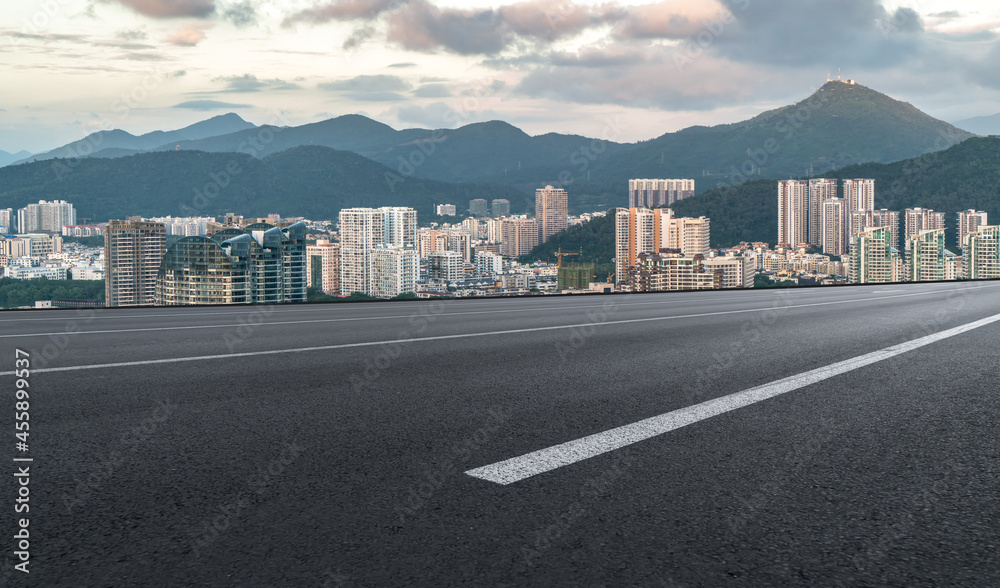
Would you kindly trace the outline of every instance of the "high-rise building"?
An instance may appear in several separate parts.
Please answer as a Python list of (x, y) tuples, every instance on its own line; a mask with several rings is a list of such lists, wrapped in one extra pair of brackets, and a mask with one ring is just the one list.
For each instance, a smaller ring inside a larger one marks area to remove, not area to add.
[(306, 245), (306, 260), (307, 280), (309, 288), (316, 288), (329, 295), (336, 295), (340, 293), (339, 271), (340, 257), (340, 245), (320, 238), (315, 245)]
[(488, 204), (486, 199), (472, 199), (469, 204), (469, 211), (472, 216), (477, 217), (482, 217), (487, 216), (487, 208)]
[(538, 222), (534, 219), (528, 219), (506, 218), (502, 222), (501, 254), (506, 257), (517, 257), (527, 254), (538, 245), (539, 233)]
[(63, 226), (76, 224), (76, 213), (73, 205), (65, 201), (56, 201), (48, 202), (43, 200), (35, 204), (31, 204), (18, 211), (18, 230), (22, 233), (47, 232), (60, 234)]
[(402, 294), (415, 292), (417, 282), (419, 278), (419, 256), (415, 249), (386, 246), (379, 246), (374, 249), (372, 256), (372, 285), (370, 291), (371, 296), (383, 298), (392, 298)]
[(503, 259), (501, 255), (490, 252), (476, 252), (476, 274), (481, 277), (497, 275), (503, 273)]
[(976, 232), (971, 232), (967, 234), (963, 243), (964, 263), (964, 274), (969, 279), (1000, 279), (1000, 226), (980, 226)]
[(844, 213), (845, 201), (840, 198), (829, 198), (821, 204), (821, 225), (822, 237), (819, 242), (824, 254), (842, 256), (846, 253), (848, 246), (844, 236), (848, 233), (844, 230)]
[(454, 251), (462, 255), (463, 259), (467, 262), (471, 261), (471, 246), (472, 240), (470, 232), (465, 229), (430, 229), (424, 228), (418, 230), (418, 252), (421, 258), (427, 259), (433, 251)]
[(539, 244), (547, 242), (550, 237), (568, 228), (568, 195), (566, 190), (549, 186), (536, 190), (536, 218), (539, 228)]
[(685, 217), (671, 217), (668, 222), (668, 226), (666, 248), (680, 250), (684, 256), (707, 255), (710, 250), (710, 219), (706, 217), (691, 218)]
[(439, 216), (455, 216), (457, 213), (457, 209), (456, 205), (448, 204), (441, 204), (436, 206), (436, 214)]
[(502, 218), (510, 215), (510, 201), (506, 199), (494, 199), (491, 203), (491, 207), (492, 217), (497, 218)]
[(159, 306), (222, 304), (251, 304), (249, 269), (250, 265), (249, 259), (233, 254), (230, 248), (221, 246), (217, 241), (206, 237), (192, 236), (180, 239), (168, 249), (160, 265), (156, 281), (154, 303)]
[(778, 244), (785, 244), (793, 248), (807, 242), (808, 232), (808, 185), (807, 181), (792, 180), (778, 181)]
[(807, 243), (821, 248), (824, 235), (821, 219), (822, 215), (822, 203), (829, 199), (838, 197), (838, 181), (834, 179), (819, 179), (810, 179), (808, 185), (807, 234)]
[(403, 207), (383, 207), (378, 209), (383, 221), (382, 241), (385, 245), (393, 247), (416, 248), (417, 222), (417, 213), (413, 208)]
[(875, 194), (875, 179), (845, 179), (843, 182), (843, 195), (848, 212), (852, 212), (858, 210), (874, 210)]
[(889, 283), (901, 280), (902, 263), (897, 251), (891, 247), (891, 233), (888, 227), (879, 227), (866, 230), (851, 237), (849, 278), (851, 283), (861, 284), (874, 283)]
[(480, 223), (479, 219), (475, 218), (467, 218), (463, 220), (462, 225), (463, 229), (469, 232), (470, 236), (472, 240), (478, 240), (480, 237)]
[(230, 227), (214, 232), (211, 238), (236, 259), (247, 260), (248, 292), (249, 302), (260, 304), (269, 304), (293, 302), (305, 302), (307, 298), (308, 277), (306, 254), (306, 224), (299, 222), (281, 228), (267, 222), (257, 221), (242, 227)]
[[(417, 217), (415, 209), (404, 207), (384, 207), (379, 209), (363, 208), (342, 209), (339, 216), (340, 254), (340, 291), (342, 295), (348, 296), (355, 292), (373, 295), (376, 279), (381, 279), (375, 274), (374, 252), (377, 247), (412, 250), (416, 256), (417, 238)], [(389, 264), (384, 253), (379, 267)], [(381, 291), (386, 291), (386, 282), (381, 280)], [(396, 285), (404, 288), (408, 282), (403, 281)], [(409, 264), (408, 257), (399, 263)]]
[(4, 209), (0, 209), (0, 235), (12, 234), (18, 231), (16, 226), (17, 216), (12, 208), (8, 208)]
[(166, 228), (168, 236), (172, 235), (181, 236), (207, 236), (207, 227), (215, 221), (214, 217), (185, 217), (181, 218), (177, 217), (167, 216), (168, 217), (149, 218), (149, 222), (160, 222), (164, 224)]
[(661, 249), (666, 249), (671, 240), (669, 234), (673, 211), (668, 208), (649, 209), (645, 208), (619, 208), (616, 213), (616, 283), (624, 283), (628, 277), (630, 269), (638, 264), (639, 255), (645, 253), (659, 253)]
[(907, 239), (907, 276), (909, 281), (940, 281), (945, 279), (946, 268), (945, 235), (945, 229), (924, 230)]
[(946, 229), (945, 213), (938, 213), (930, 209), (918, 208), (905, 209), (905, 234), (902, 236), (908, 245), (910, 238), (922, 231), (941, 229)]
[(428, 277), (432, 279), (448, 282), (454, 282), (462, 279), (464, 272), (463, 273), (464, 260), (460, 253), (452, 251), (433, 251), (428, 258)]
[(881, 227), (888, 227), (892, 234), (892, 248), (899, 249), (899, 220), (900, 215), (898, 211), (890, 211), (886, 209), (879, 210), (859, 210), (850, 212), (850, 235), (857, 234), (870, 228)]
[(383, 243), (384, 223), (382, 215), (378, 210), (369, 208), (352, 208), (341, 210), (339, 214), (340, 260), (340, 293), (345, 296), (358, 292), (367, 294), (370, 290), (371, 282), (372, 257), (375, 247)]
[[(965, 239), (967, 234), (977, 232), (981, 226), (988, 226), (987, 213), (983, 211), (977, 211), (970, 209), (958, 213), (958, 243), (959, 247), (964, 247)], [(0, 219), (0, 224), (2, 224), (2, 219)]]
[(154, 305), (156, 298), (156, 284), (161, 264), (166, 252), (166, 229), (163, 223), (146, 222), (140, 217), (129, 217), (127, 221), (113, 220), (109, 222), (105, 235), (105, 279), (106, 303), (107, 307)]
[(693, 218), (674, 218), (672, 209), (666, 208), (648, 209), (644, 208), (620, 209), (616, 212), (616, 279), (620, 282), (625, 280), (629, 267), (636, 266), (639, 253), (658, 253), (665, 249), (674, 250), (684, 256), (707, 255), (710, 247), (710, 219), (705, 217)]
[(487, 241), (493, 243), (500, 243), (502, 239), (502, 219), (496, 218), (487, 220)]
[(672, 205), (676, 202), (695, 195), (695, 181), (691, 179), (631, 179), (629, 183), (629, 208), (655, 208)]

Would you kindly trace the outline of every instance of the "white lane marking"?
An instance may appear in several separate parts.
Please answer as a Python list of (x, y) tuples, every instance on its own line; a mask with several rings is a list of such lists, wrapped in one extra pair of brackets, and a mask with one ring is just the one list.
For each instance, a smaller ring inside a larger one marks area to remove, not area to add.
[(990, 317), (907, 342), (753, 388), (697, 404), (565, 443), (492, 464), (466, 471), (467, 475), (503, 485), (508, 485), (562, 467), (634, 444), (719, 415), (745, 407), (896, 356), (969, 331), (1000, 321), (1000, 313)]
[[(216, 312), (162, 313), (135, 315), (120, 315), (94, 316), (93, 320), (103, 321), (108, 320), (140, 318), (147, 319), (180, 317), (185, 316), (238, 316), (268, 307), (263, 305), (254, 305), (238, 306), (234, 305), (230, 311)], [(616, 306), (636, 306), (664, 304), (669, 303), (676, 304), (711, 301), (745, 300), (747, 295), (718, 298), (704, 298), (704, 292), (700, 295), (693, 292), (671, 293), (669, 298), (662, 298), (657, 301), (630, 303), (617, 303)], [(352, 311), (357, 309), (359, 305), (346, 303), (328, 303), (326, 304), (312, 304), (310, 308), (300, 309), (280, 307), (275, 310), (277, 314), (308, 312), (320, 312), (330, 310), (339, 310)], [(0, 319), (0, 322), (30, 322), (88, 320), (80, 317), (74, 317), (64, 311), (61, 317)], [(596, 308), (604, 305), (570, 305), (572, 306), (517, 309), (508, 312), (519, 312), (583, 308)], [(398, 303), (392, 303), (396, 306), (387, 309), (385, 304), (380, 310), (392, 310), (401, 308), (418, 309), (419, 306), (404, 306)], [(351, 320), (374, 320), (396, 318), (401, 316), (374, 316)], [(445, 303), (466, 302), (479, 302), (483, 299), (459, 299), (447, 301)], [(777, 290), (756, 289), (758, 290), (747, 290), (747, 294), (777, 292)], [(512, 304), (505, 304), (501, 306), (514, 306), (513, 297), (494, 297), (496, 301), (511, 300)], [(695, 294), (698, 298), (679, 297), (675, 294)], [(578, 298), (592, 299), (594, 295), (577, 295)], [(615, 298), (623, 299), (625, 294)], [(93, 310), (110, 310), (108, 309), (89, 309)], [(493, 312), (498, 309), (494, 309), (486, 312)], [(409, 314), (401, 318), (409, 318)], [(157, 309), (164, 307), (151, 307)]]
[[(456, 339), (460, 339), (569, 329), (673, 320), (793, 309), (909, 297), (947, 291), (942, 291), (914, 293), (903, 295), (863, 299), (852, 299), (840, 301), (727, 311), (612, 321), (485, 332), (409, 338), (393, 340), (355, 343), (238, 353), (127, 362), (35, 369), (31, 373), (58, 372), (175, 363), (235, 358), (342, 349)], [(0, 376), (15, 375), (14, 371), (0, 372)]]
[[(12, 334), (0, 335), (0, 339), (7, 338), (42, 337), (49, 336), (72, 336), (123, 333), (231, 328), (241, 326), (230, 324), (218, 324), (214, 325), (203, 325), (100, 330)], [(377, 317), (360, 317), (267, 322), (254, 325), (254, 328), (285, 325), (345, 322), (412, 318), (414, 314)], [(459, 312), (436, 315), (445, 317), (490, 314), (503, 314), (533, 311), (570, 310), (585, 308), (601, 308), (606, 305), (574, 305), (565, 307), (548, 307), (532, 309), (513, 309), (501, 311), (494, 310)], [(797, 308), (811, 306), (860, 302), (902, 297), (916, 296), (970, 289), (966, 287), (947, 290), (934, 290), (877, 298), (850, 299), (838, 301), (800, 305), (788, 305), (780, 308)], [(721, 315), (743, 312), (753, 312), (763, 310), (777, 310), (773, 308), (768, 308), (687, 315), (672, 317), (654, 317), (650, 319), (635, 319), (631, 321), (613, 321), (600, 324), (622, 324), (630, 322), (642, 322), (648, 320), (661, 320), (673, 318), (684, 318)], [(651, 302), (647, 303), (636, 303), (628, 306), (651, 304), (667, 305), (662, 302)], [(592, 326), (587, 324), (579, 326)], [(559, 328), (572, 328), (572, 326)]]

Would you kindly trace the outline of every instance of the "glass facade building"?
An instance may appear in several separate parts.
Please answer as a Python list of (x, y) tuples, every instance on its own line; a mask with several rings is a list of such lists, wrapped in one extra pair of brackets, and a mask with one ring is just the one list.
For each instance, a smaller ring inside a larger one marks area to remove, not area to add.
[(306, 301), (307, 282), (305, 224), (297, 223), (284, 229), (265, 223), (254, 223), (242, 229), (231, 227), (215, 233), (212, 237), (187, 237), (174, 244), (168, 251), (161, 265), (157, 281), (156, 305), (222, 304), (263, 304)]

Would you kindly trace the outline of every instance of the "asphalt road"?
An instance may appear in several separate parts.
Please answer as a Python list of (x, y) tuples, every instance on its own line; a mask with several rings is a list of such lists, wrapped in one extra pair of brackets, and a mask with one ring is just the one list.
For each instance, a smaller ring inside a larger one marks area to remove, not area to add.
[[(293, 306), (273, 308), (133, 309), (0, 313), (0, 379), (4, 384), (4, 460), (30, 455), (30, 575), (12, 572), (14, 541), (5, 540), (0, 586), (642, 586), (1000, 586), (1000, 322), (983, 322), (1000, 314), (1000, 282), (791, 290)], [(518, 473), (523, 456), (583, 439), (588, 448), (617, 435), (613, 429), (714, 401), (730, 408), (635, 442), (567, 461), (505, 484), (466, 473), (513, 459)], [(15, 348), (31, 352), (30, 451), (18, 453), (13, 436)], [(7, 474), (0, 505), (2, 533), (14, 537), (16, 478)], [(726, 403), (748, 389), (779, 390), (775, 396), (736, 407)]]

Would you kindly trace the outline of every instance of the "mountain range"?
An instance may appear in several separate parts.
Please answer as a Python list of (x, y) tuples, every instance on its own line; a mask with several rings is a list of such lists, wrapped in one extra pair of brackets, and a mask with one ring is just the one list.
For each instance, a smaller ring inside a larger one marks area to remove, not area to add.
[(232, 133), (257, 127), (235, 114), (230, 113), (211, 118), (174, 131), (155, 131), (137, 136), (119, 129), (104, 131), (93, 133), (78, 141), (73, 142), (54, 150), (25, 157), (14, 162), (15, 165), (59, 158), (79, 158), (90, 157), (113, 158), (122, 157), (165, 147), (172, 144)]
[(17, 161), (25, 159), (31, 155), (28, 151), (22, 151), (13, 154), (0, 150), (0, 167), (12, 164)]
[(1000, 114), (995, 114), (990, 116), (984, 116), (976, 117), (957, 122), (954, 125), (960, 128), (983, 136), (1000, 135)]
[[(0, 208), (23, 206), (33, 200), (61, 198), (75, 203), (80, 217), (102, 220), (130, 215), (217, 214), (233, 210), (249, 214), (277, 213), (331, 219), (344, 206), (410, 205), (429, 215), (433, 203), (451, 203), (463, 210), (469, 198), (511, 198), (514, 213), (533, 211), (533, 189), (550, 183), (568, 189), (571, 213), (627, 204), (627, 179), (645, 177), (695, 177), (698, 192), (709, 193), (678, 206), (712, 211), (714, 238), (771, 238), (756, 224), (760, 210), (773, 217), (770, 205), (749, 211), (750, 202), (757, 202), (752, 180), (825, 175), (837, 178), (847, 166), (898, 161), (939, 151), (975, 136), (872, 89), (857, 84), (830, 82), (802, 101), (735, 124), (690, 128), (633, 144), (551, 133), (534, 137), (503, 121), (470, 124), (457, 129), (397, 129), (360, 115), (347, 115), (298, 127), (255, 126), (232, 113), (174, 131), (134, 135), (118, 130), (105, 132), (0, 169)], [(208, 190), (232, 161), (242, 170), (216, 197), (201, 207), (190, 204), (197, 191)], [(94, 155), (74, 160), (66, 156), (88, 150)], [(760, 203), (774, 196), (768, 187), (760, 192)], [(736, 193), (719, 187), (743, 186)]]
[(101, 222), (131, 215), (154, 216), (218, 216), (230, 211), (251, 216), (263, 216), (270, 213), (319, 219), (334, 219), (342, 208), (364, 206), (412, 206), (423, 219), (433, 214), (433, 204), (466, 202), (475, 198), (509, 198), (516, 213), (533, 209), (533, 200), (514, 187), (498, 185), (454, 184), (417, 178), (394, 181), (390, 169), (355, 153), (314, 146), (297, 147), (259, 159), (246, 154), (191, 151), (146, 153), (115, 159), (98, 158), (46, 161), (0, 168), (0, 208), (21, 207), (39, 200), (67, 200), (75, 205), (78, 218)]
[[(47, 153), (34, 155), (16, 163), (87, 155), (114, 158), (152, 151), (248, 152), (260, 158), (301, 146), (322, 146), (356, 153), (385, 165), (402, 177), (416, 177), (449, 182), (471, 182), (515, 185), (525, 189), (544, 184), (563, 185), (590, 183), (599, 189), (624, 194), (622, 184), (632, 177), (695, 177), (699, 192), (720, 184), (732, 184), (756, 177), (777, 178), (821, 173), (857, 163), (897, 161), (941, 148), (939, 137), (947, 137), (951, 145), (974, 135), (923, 113), (916, 108), (861, 85), (830, 81), (801, 102), (762, 113), (747, 121), (710, 127), (695, 126), (634, 144), (552, 133), (532, 137), (509, 123), (498, 121), (471, 124), (455, 129), (396, 129), (361, 115), (347, 115), (296, 127), (256, 126), (231, 113), (172, 132), (157, 132), (136, 136), (120, 130), (105, 131)], [(607, 136), (616, 137), (622, 130), (608, 127)]]

